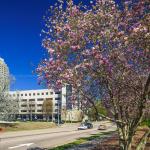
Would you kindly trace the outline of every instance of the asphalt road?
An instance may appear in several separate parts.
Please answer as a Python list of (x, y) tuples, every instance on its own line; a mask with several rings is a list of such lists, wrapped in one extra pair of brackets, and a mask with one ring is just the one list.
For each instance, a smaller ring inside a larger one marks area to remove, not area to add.
[(0, 150), (27, 150), (28, 148), (32, 148), (37, 147), (42, 149), (43, 148), (50, 148), (61, 145), (67, 143), (71, 142), (81, 137), (87, 137), (93, 134), (95, 134), (101, 132), (97, 130), (97, 128), (100, 123), (108, 126), (108, 129), (104, 132), (115, 130), (116, 127), (108, 122), (107, 121), (105, 122), (96, 122), (94, 123), (94, 127), (93, 129), (83, 130), (79, 130), (78, 132), (77, 127), (80, 125), (78, 124), (74, 124), (70, 125), (70, 124), (61, 126), (56, 128), (46, 129), (39, 130), (25, 131), (12, 132), (2, 133), (0, 135)]

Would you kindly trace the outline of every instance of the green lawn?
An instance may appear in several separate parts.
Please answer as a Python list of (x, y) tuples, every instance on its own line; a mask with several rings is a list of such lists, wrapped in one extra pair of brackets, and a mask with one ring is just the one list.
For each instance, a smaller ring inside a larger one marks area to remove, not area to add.
[(149, 127), (150, 129), (150, 119), (146, 119), (148, 120), (144, 120), (141, 124), (143, 127), (145, 125)]
[(12, 126), (8, 126), (0, 125), (0, 128), (3, 128), (5, 132), (6, 131), (16, 131), (27, 130), (42, 129), (51, 128), (56, 126), (54, 123), (50, 122), (17, 122), (16, 124)]

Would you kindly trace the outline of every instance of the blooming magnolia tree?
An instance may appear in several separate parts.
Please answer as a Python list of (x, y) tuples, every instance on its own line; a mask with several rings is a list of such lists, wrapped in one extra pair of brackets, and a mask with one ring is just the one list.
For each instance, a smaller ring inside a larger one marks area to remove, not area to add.
[(140, 0), (135, 3), (131, 1), (122, 4), (120, 10), (113, 0), (98, 0), (91, 2), (91, 6), (75, 5), (72, 0), (71, 0), (66, 3), (60, 1), (58, 5), (50, 8), (50, 15), (45, 18), (45, 29), (43, 30), (44, 34), (43, 45), (48, 51), (48, 57), (40, 63), (37, 72), (39, 73), (41, 82), (46, 81), (47, 87), (60, 88), (65, 84), (71, 84), (75, 90), (73, 91), (80, 93), (83, 97), (84, 101), (92, 103), (94, 98), (101, 97), (106, 106), (111, 110), (114, 119), (117, 125), (119, 135), (120, 147), (125, 150), (130, 149), (133, 136), (135, 133), (137, 127), (141, 121), (145, 111), (146, 103), (149, 101), (150, 85), (150, 24), (149, 5), (148, 0)]

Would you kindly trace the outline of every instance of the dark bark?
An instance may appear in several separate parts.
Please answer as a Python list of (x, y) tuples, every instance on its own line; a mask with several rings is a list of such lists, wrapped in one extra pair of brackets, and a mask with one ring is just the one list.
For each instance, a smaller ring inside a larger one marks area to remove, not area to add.
[(99, 120), (99, 115), (98, 110), (96, 106), (94, 101), (93, 101), (91, 97), (89, 97), (82, 92), (82, 91), (81, 89), (81, 94), (86, 98), (87, 98), (89, 103), (91, 104), (95, 111), (95, 114), (96, 120)]
[(150, 73), (148, 77), (144, 88), (143, 99), (147, 99), (146, 98), (150, 93)]

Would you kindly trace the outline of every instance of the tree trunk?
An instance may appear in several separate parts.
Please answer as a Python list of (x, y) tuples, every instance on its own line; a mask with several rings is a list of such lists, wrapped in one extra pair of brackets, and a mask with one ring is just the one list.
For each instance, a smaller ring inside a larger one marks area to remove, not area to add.
[(94, 103), (94, 101), (92, 104), (95, 110), (95, 115), (94, 113), (96, 121), (100, 120), (99, 119), (99, 115), (96, 105)]
[(121, 149), (122, 150), (131, 150), (131, 141), (130, 141), (126, 139), (127, 140), (123, 139), (119, 139), (119, 145)]
[(121, 149), (122, 150), (131, 150), (131, 145), (134, 133), (133, 135), (133, 132), (128, 130), (128, 126), (123, 126), (125, 127), (118, 127), (119, 139), (119, 145)]

